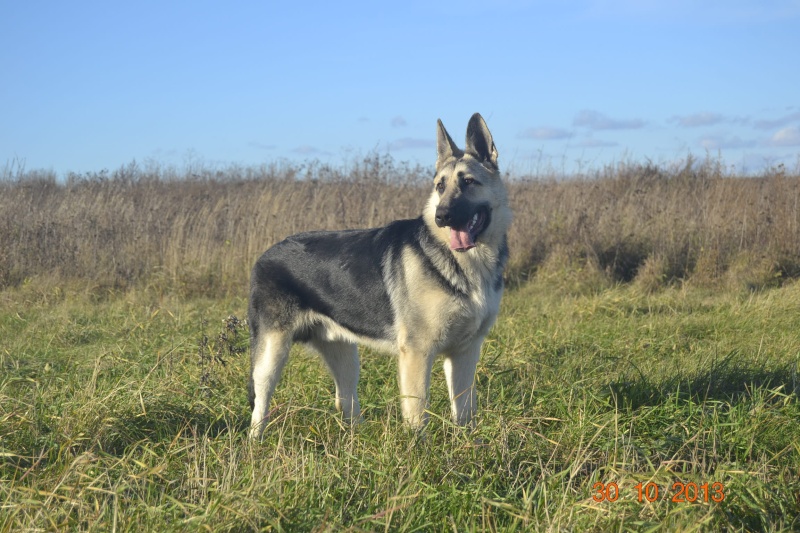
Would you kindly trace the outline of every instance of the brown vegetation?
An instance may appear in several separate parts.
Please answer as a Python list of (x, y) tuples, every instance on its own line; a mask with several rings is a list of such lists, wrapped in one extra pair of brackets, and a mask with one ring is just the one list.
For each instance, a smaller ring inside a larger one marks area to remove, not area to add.
[[(48, 172), (6, 171), (0, 182), (0, 287), (14, 286), (39, 277), (58, 281), (87, 280), (95, 287), (120, 289), (143, 285), (163, 291), (191, 294), (245, 292), (251, 266), (261, 251), (292, 233), (309, 230), (371, 227), (420, 214), (430, 191), (430, 169), (397, 164), (389, 157), (375, 155), (334, 168), (318, 163), (295, 165), (287, 163), (248, 168), (230, 167), (220, 170), (125, 166), (116, 171), (74, 175), (61, 182)], [(800, 178), (778, 167), (756, 177), (731, 176), (718, 161), (689, 159), (674, 167), (627, 163), (570, 179), (512, 176), (508, 181), (515, 218), (510, 237), (511, 256), (509, 276), (513, 282), (535, 273), (591, 289), (617, 282), (636, 282), (647, 291), (678, 280), (701, 283), (730, 283), (757, 288), (800, 275)]]

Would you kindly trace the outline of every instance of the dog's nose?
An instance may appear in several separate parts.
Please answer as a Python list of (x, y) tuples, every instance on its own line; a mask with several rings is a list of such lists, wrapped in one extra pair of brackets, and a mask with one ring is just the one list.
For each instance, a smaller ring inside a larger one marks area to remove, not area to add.
[(449, 226), (451, 222), (451, 216), (447, 209), (440, 206), (436, 210), (435, 217), (435, 221), (438, 227), (442, 227)]

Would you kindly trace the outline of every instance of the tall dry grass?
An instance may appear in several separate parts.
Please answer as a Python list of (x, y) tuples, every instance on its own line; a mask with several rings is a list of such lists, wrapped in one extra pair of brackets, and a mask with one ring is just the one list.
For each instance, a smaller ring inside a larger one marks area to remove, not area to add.
[[(14, 286), (39, 277), (59, 281), (87, 280), (95, 287), (121, 289), (139, 285), (185, 294), (243, 292), (254, 260), (272, 244), (295, 232), (319, 229), (364, 228), (419, 215), (430, 192), (430, 169), (397, 163), (388, 156), (372, 155), (334, 167), (315, 162), (303, 164), (278, 163), (256, 167), (211, 168), (191, 165), (179, 171), (171, 167), (127, 165), (115, 171), (73, 175), (60, 182), (52, 173), (6, 168), (0, 186), (0, 286)], [(569, 179), (517, 176), (507, 178), (515, 220), (509, 236), (511, 251), (509, 277), (520, 280), (533, 273), (564, 279), (576, 275), (602, 284), (633, 281), (648, 289), (678, 280), (702, 283), (734, 283), (757, 288), (800, 275), (800, 174), (778, 167), (754, 177), (732, 176), (719, 161), (689, 159), (673, 167), (628, 162)]]
[(635, 281), (645, 287), (653, 287), (677, 280), (690, 280), (703, 283), (724, 281), (758, 287), (800, 275), (800, 180), (797, 172), (788, 175), (784, 167), (773, 168), (758, 177), (740, 177), (726, 173), (721, 162), (709, 159), (699, 162), (690, 157), (681, 163), (668, 168), (649, 164), (625, 164), (605, 168), (589, 177), (562, 181), (526, 182), (512, 185), (516, 220), (513, 234), (516, 252), (513, 264), (522, 270), (539, 264), (547, 271), (578, 268), (605, 276), (610, 281)]

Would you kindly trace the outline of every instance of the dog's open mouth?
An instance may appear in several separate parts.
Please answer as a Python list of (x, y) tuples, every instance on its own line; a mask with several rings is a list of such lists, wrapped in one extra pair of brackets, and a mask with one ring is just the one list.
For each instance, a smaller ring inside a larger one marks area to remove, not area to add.
[(466, 225), (459, 228), (450, 227), (450, 246), (452, 250), (464, 252), (476, 246), (475, 241), (478, 236), (488, 225), (489, 217), (489, 213), (487, 209), (483, 208), (475, 212), (472, 217)]

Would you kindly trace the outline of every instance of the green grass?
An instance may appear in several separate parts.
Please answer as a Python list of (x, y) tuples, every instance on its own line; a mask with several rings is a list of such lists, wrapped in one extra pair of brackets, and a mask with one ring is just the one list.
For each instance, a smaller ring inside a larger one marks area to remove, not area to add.
[[(33, 284), (0, 292), (0, 531), (47, 530), (130, 531), (215, 530), (496, 531), (660, 531), (787, 531), (800, 529), (800, 380), (800, 282), (756, 293), (677, 286), (649, 294), (630, 286), (595, 289), (533, 281), (507, 293), (498, 322), (487, 340), (477, 376), (480, 411), (476, 432), (467, 433), (451, 427), (441, 364), (434, 368), (430, 425), (422, 438), (406, 430), (401, 423), (394, 359), (365, 350), (360, 393), (366, 421), (354, 429), (344, 425), (333, 412), (332, 382), (316, 357), (297, 346), (273, 401), (273, 416), (262, 443), (251, 445), (245, 438), (249, 415), (245, 389), (248, 361), (245, 330), (221, 340), (229, 314), (243, 318), (246, 300), (182, 299), (145, 290), (114, 294)], [(724, 501), (671, 502), (675, 482), (723, 485)], [(617, 501), (593, 501), (597, 482), (620, 487)], [(655, 502), (638, 501), (635, 484), (656, 483), (660, 496)]]

